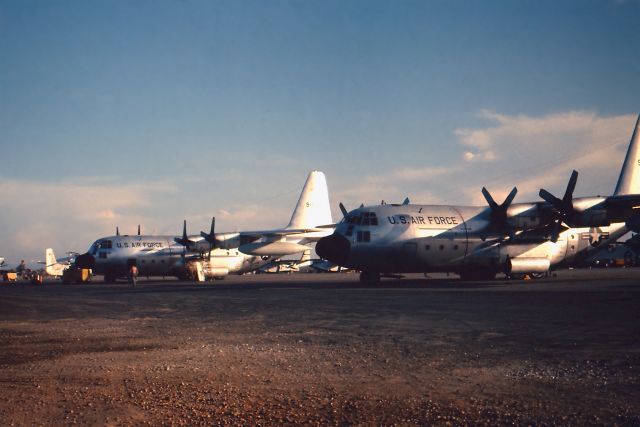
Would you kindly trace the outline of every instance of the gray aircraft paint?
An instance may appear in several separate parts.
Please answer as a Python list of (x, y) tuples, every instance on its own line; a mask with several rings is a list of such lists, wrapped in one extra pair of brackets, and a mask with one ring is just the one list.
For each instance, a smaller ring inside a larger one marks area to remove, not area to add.
[(552, 266), (571, 261), (597, 248), (600, 244), (614, 241), (630, 230), (640, 232), (640, 215), (636, 209), (640, 204), (640, 120), (639, 116), (613, 197), (572, 198), (577, 171), (573, 175), (562, 200), (546, 192), (544, 202), (512, 203), (510, 198), (504, 210), (485, 194), (491, 207), (420, 205), (409, 204), (368, 206), (344, 213), (345, 217), (331, 236), (321, 239), (316, 247), (316, 252), (322, 257), (345, 267), (361, 270), (363, 280), (374, 280), (379, 273), (428, 272), (432, 271), (455, 272), (471, 277), (479, 272), (483, 277), (492, 277), (498, 272), (545, 272)]

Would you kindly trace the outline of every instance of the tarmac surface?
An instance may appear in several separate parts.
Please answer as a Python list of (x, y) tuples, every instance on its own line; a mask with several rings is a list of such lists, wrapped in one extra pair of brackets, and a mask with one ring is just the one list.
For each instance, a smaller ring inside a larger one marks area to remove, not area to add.
[(640, 425), (640, 269), (560, 271), (558, 277), (529, 281), (462, 282), (453, 277), (386, 279), (376, 286), (361, 286), (355, 274), (244, 275), (209, 284), (142, 281), (134, 288), (121, 284), (62, 285), (51, 281), (43, 285), (0, 285), (0, 425), (158, 425), (262, 425), (285, 424), (340, 425)]

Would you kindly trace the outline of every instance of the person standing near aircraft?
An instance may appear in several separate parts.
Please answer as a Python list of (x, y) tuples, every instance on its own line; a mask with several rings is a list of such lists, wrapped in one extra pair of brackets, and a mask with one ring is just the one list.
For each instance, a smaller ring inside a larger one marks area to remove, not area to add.
[(138, 270), (137, 266), (133, 263), (131, 263), (129, 270), (129, 280), (133, 288), (134, 286), (135, 288), (137, 282)]

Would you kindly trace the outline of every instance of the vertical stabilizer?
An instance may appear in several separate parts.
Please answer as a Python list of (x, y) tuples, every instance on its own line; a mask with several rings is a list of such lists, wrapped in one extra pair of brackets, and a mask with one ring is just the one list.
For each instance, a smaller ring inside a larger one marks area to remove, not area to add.
[(634, 130), (623, 165), (617, 184), (614, 195), (636, 194), (640, 194), (640, 116), (639, 114)]
[(57, 261), (52, 248), (46, 248), (45, 251), (45, 272), (50, 275), (55, 275), (55, 267), (57, 263)]
[(308, 176), (289, 224), (287, 228), (299, 229), (312, 228), (317, 226), (331, 224), (332, 222), (328, 192), (328, 189), (324, 173), (319, 171), (311, 171)]

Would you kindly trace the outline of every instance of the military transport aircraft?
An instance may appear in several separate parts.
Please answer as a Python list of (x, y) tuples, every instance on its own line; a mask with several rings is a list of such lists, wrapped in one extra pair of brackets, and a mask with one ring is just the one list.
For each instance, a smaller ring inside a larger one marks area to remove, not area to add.
[(197, 236), (188, 236), (184, 221), (182, 237), (149, 235), (140, 235), (140, 227), (136, 236), (120, 235), (118, 230), (115, 236), (100, 238), (92, 244), (88, 252), (77, 257), (75, 263), (77, 268), (91, 268), (94, 274), (104, 275), (105, 282), (113, 282), (118, 277), (125, 277), (131, 266), (135, 264), (141, 276), (176, 276), (181, 278), (196, 277), (200, 280), (207, 278), (221, 278), (229, 274), (240, 274), (254, 270), (279, 256), (295, 254), (309, 249), (308, 244), (332, 233), (334, 225), (331, 216), (327, 184), (324, 172), (311, 171), (306, 181), (290, 221), (286, 227), (281, 229), (241, 232), (215, 233), (215, 217), (208, 233), (202, 232)]
[(640, 232), (640, 196), (640, 119), (639, 115), (613, 196), (573, 198), (578, 173), (573, 171), (563, 198), (558, 198), (542, 188), (538, 194), (544, 201), (528, 203), (512, 203), (517, 191), (513, 189), (504, 202), (498, 205), (486, 189), (481, 189), (489, 207), (402, 204), (361, 207), (350, 212), (339, 204), (344, 217), (331, 236), (320, 239), (315, 249), (319, 256), (340, 265), (361, 271), (360, 279), (364, 282), (378, 282), (381, 275), (415, 272), (456, 272), (464, 279), (492, 279), (498, 274), (544, 273), (563, 262), (570, 262), (603, 243), (614, 241), (629, 231)]

